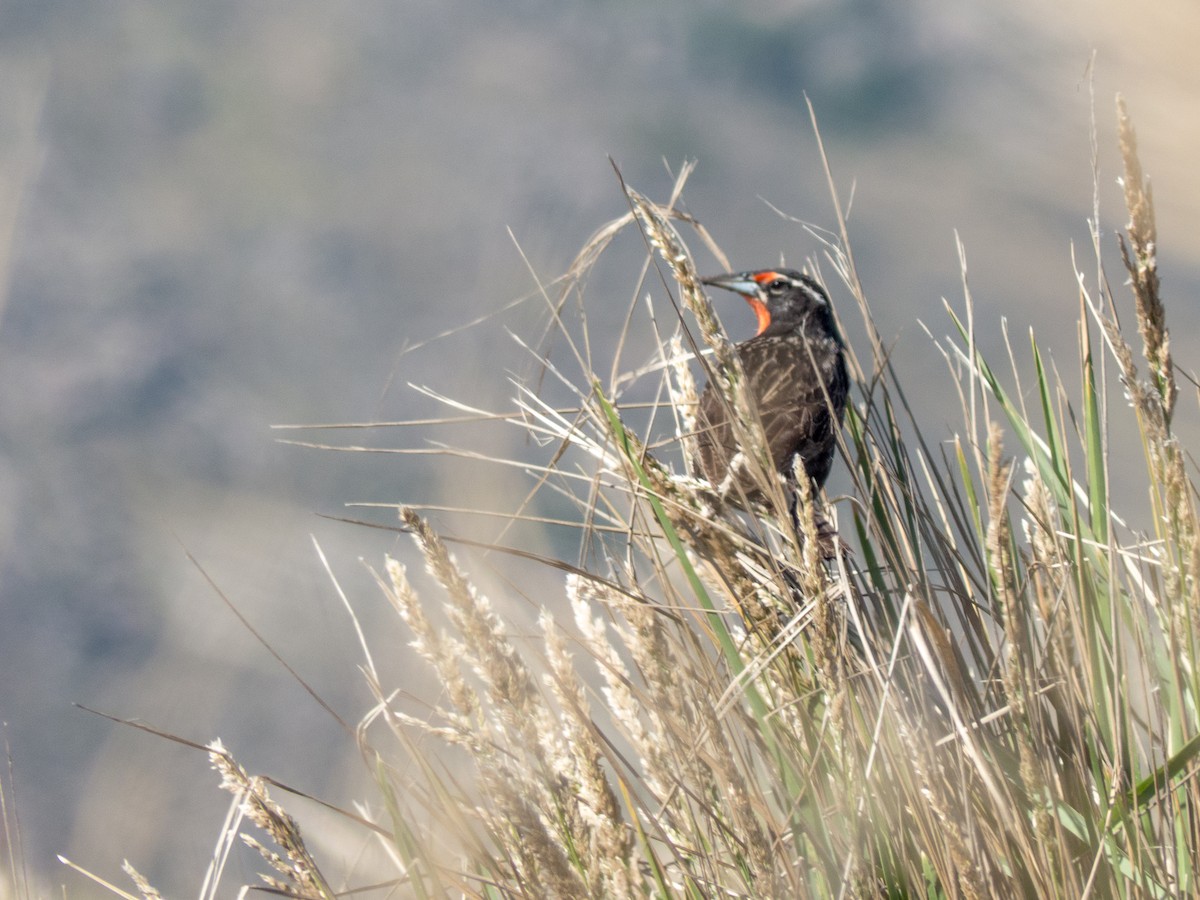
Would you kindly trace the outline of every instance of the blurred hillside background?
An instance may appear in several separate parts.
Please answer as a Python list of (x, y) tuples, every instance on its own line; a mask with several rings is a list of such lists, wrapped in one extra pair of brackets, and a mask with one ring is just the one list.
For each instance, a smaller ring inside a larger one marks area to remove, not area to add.
[[(438, 412), (404, 385), (416, 381), (485, 407), (505, 406), (507, 374), (529, 366), (504, 329), (536, 338), (545, 312), (531, 276), (508, 231), (543, 279), (558, 275), (593, 229), (626, 209), (607, 156), (640, 191), (663, 200), (672, 179), (662, 162), (700, 161), (684, 198), (739, 268), (802, 261), (818, 243), (767, 205), (827, 228), (836, 227), (802, 93), (812, 98), (843, 197), (855, 189), (850, 231), (864, 284), (908, 385), (928, 385), (919, 413), (936, 434), (945, 372), (917, 321), (946, 332), (940, 297), (962, 304), (954, 230), (964, 239), (986, 352), (1000, 356), (1002, 315), (1021, 349), (1032, 325), (1062, 359), (1075, 356), (1073, 241), (1089, 274), (1092, 195), (1089, 70), (1094, 49), (1102, 221), (1111, 274), (1120, 277), (1111, 233), (1124, 223), (1116, 180), (1114, 93), (1126, 94), (1159, 208), (1160, 260), (1176, 359), (1187, 368), (1197, 359), (1200, 271), (1199, 9), (1188, 0), (1166, 0), (1136, 12), (1114, 1), (969, 5), (932, 0), (902, 5), (876, 0), (671, 4), (334, 0), (307, 2), (8, 0), (0, 8), (0, 696), (27, 859), (38, 884), (84, 897), (95, 889), (54, 862), (58, 852), (114, 879), (127, 856), (162, 890), (184, 897), (197, 889), (227, 806), (202, 756), (72, 708), (75, 701), (205, 741), (220, 735), (243, 764), (344, 804), (360, 793), (354, 753), (336, 727), (240, 626), (186, 555), (190, 552), (231, 600), (349, 721), (365, 710), (353, 635), (308, 537), (315, 534), (366, 619), (389, 618), (358, 558), (378, 564), (393, 536), (318, 519), (352, 501), (427, 501), (496, 508), (524, 491), (519, 475), (417, 457), (318, 452), (279, 444), (270, 424), (394, 420)], [(590, 297), (614, 296), (613, 307), (588, 309), (593, 330), (617, 329), (634, 279), (610, 266)], [(354, 433), (353, 442), (421, 447), (429, 437), (470, 442), (470, 435)], [(740, 308), (720, 307), (737, 337), (752, 327)], [(436, 335), (491, 313), (486, 323), (434, 341)], [(1182, 397), (1180, 419), (1194, 423), (1194, 403)]]

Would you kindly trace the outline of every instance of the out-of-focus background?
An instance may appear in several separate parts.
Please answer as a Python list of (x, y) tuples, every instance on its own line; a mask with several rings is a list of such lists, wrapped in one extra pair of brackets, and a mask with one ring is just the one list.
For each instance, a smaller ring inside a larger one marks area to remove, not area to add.
[[(449, 475), (435, 458), (318, 452), (279, 444), (270, 424), (401, 419), (434, 411), (405, 385), (413, 381), (494, 408), (512, 393), (504, 378), (527, 364), (504, 329), (535, 337), (544, 311), (538, 298), (501, 311), (542, 278), (559, 274), (591, 231), (625, 209), (608, 156), (640, 191), (664, 200), (672, 166), (698, 159), (685, 199), (740, 268), (803, 260), (818, 243), (767, 205), (827, 228), (836, 227), (803, 97), (812, 98), (842, 196), (853, 196), (850, 228), (862, 279), (908, 384), (944, 391), (944, 368), (917, 322), (948, 332), (940, 297), (962, 304), (955, 231), (965, 242), (985, 350), (1000, 352), (1002, 316), (1022, 346), (1031, 325), (1067, 364), (1074, 358), (1077, 297), (1070, 250), (1094, 274), (1087, 223), (1093, 196), (1090, 90), (1095, 86), (1101, 221), (1111, 272), (1119, 281), (1112, 232), (1122, 224), (1112, 98), (1126, 94), (1158, 205), (1161, 265), (1176, 358), (1195, 359), (1200, 275), (1199, 11), (1189, 0), (1167, 0), (1137, 11), (1113, 1), (973, 5), (875, 0), (672, 4), (339, 0), (268, 2), (13, 0), (0, 6), (0, 704), (26, 863), (38, 892), (86, 896), (96, 889), (54, 861), (59, 852), (115, 880), (126, 857), (171, 895), (197, 891), (227, 806), (202, 755), (75, 709), (77, 702), (204, 741), (220, 735), (246, 765), (347, 805), (362, 785), (351, 742), (236, 620), (217, 593), (223, 593), (342, 715), (353, 722), (366, 708), (353, 633), (309, 538), (314, 535), (368, 622), (383, 603), (358, 557), (377, 565), (395, 537), (318, 518), (353, 501), (418, 501), (489, 506), (501, 475), (466, 465)], [(594, 329), (615, 329), (628, 302), (629, 279), (613, 284), (614, 307), (589, 310)], [(932, 434), (948, 428), (954, 413), (933, 402), (921, 409)], [(410, 432), (351, 439), (420, 447), (429, 436)], [(437, 334), (491, 313), (486, 323), (431, 342)], [(752, 324), (722, 307), (735, 335)]]

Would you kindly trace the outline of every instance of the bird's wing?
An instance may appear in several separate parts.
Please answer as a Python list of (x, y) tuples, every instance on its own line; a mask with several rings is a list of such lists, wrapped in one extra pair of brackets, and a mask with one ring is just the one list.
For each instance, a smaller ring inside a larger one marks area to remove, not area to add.
[[(754, 399), (775, 470), (789, 471), (794, 454), (803, 456), (807, 472), (821, 485), (828, 474), (848, 387), (848, 377), (841, 355), (825, 357), (830, 369), (820, 376), (807, 347), (802, 340), (783, 340), (775, 337), (746, 341), (737, 347), (747, 380), (746, 391)], [(725, 400), (719, 389), (710, 383), (700, 397), (697, 419), (696, 446), (699, 472), (715, 484), (725, 477), (731, 459), (739, 448)]]
[(848, 385), (844, 362), (831, 360), (832, 370), (828, 375), (819, 374), (805, 345), (798, 341), (750, 341), (743, 347), (743, 361), (752, 395), (758, 398), (758, 410), (775, 466), (781, 470), (790, 465), (791, 457), (797, 453), (804, 458), (810, 475), (822, 483), (831, 463), (837, 427), (840, 422)]

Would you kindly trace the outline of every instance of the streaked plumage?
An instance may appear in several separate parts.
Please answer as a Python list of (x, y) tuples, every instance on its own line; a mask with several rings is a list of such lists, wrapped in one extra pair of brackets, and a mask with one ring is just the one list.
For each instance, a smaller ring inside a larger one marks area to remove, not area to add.
[[(794, 457), (798, 454), (816, 489), (822, 487), (830, 472), (849, 387), (843, 344), (836, 328), (827, 294), (814, 279), (792, 269), (775, 269), (706, 278), (705, 283), (739, 292), (756, 312), (760, 333), (736, 346), (746, 377), (746, 386), (757, 407), (774, 468), (790, 480)], [(710, 383), (700, 396), (697, 420), (696, 447), (698, 472), (720, 489), (739, 448), (723, 394)], [(743, 492), (752, 497), (763, 493), (747, 471), (738, 472), (724, 488), (731, 496)]]

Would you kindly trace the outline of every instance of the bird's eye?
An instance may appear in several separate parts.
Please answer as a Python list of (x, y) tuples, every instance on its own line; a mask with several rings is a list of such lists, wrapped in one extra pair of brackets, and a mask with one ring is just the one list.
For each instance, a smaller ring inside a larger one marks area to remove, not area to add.
[(784, 279), (776, 279), (768, 284), (768, 291), (776, 294), (784, 292), (790, 284)]

